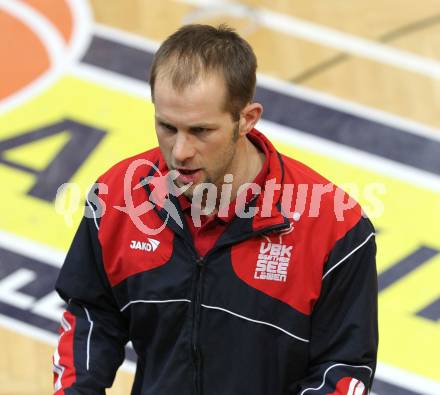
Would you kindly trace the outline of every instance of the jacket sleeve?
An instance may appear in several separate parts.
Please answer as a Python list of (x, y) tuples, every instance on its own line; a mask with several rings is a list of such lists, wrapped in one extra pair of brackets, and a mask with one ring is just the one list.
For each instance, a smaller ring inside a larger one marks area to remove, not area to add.
[[(114, 298), (103, 267), (101, 249), (98, 237), (99, 219), (89, 215), (82, 219), (57, 280), (56, 289), (59, 294), (68, 304), (61, 320), (59, 343), (53, 357), (54, 383), (55, 395), (90, 395), (105, 394), (105, 388), (111, 387), (117, 370), (124, 360), (124, 347), (128, 340), (128, 334), (127, 325), (118, 308)], [(86, 206), (86, 212), (93, 214), (92, 207), (89, 202)]]
[(368, 219), (362, 218), (341, 240), (337, 241), (328, 257), (323, 272), (321, 293), (312, 313), (312, 323), (309, 368), (307, 376), (299, 383), (297, 395), (367, 395), (371, 388), (376, 366), (378, 339), (377, 304), (377, 276), (375, 260), (376, 249), (373, 226)]

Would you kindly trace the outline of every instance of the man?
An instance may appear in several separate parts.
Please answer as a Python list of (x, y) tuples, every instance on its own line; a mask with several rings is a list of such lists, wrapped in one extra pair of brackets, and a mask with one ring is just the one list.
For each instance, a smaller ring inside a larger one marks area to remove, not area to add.
[(124, 359), (124, 346), (130, 340), (139, 359), (132, 394), (152, 395), (201, 394), (209, 395), (366, 394), (371, 387), (376, 365), (377, 341), (377, 285), (375, 259), (374, 229), (357, 204), (321, 176), (306, 166), (277, 152), (268, 139), (254, 128), (262, 113), (262, 105), (252, 101), (255, 90), (256, 58), (250, 46), (233, 31), (223, 26), (188, 25), (180, 29), (165, 41), (156, 54), (150, 79), (159, 147), (120, 162), (99, 178), (99, 187), (86, 204), (86, 217), (82, 220), (58, 279), (56, 289), (68, 305), (62, 320), (60, 342), (54, 357), (55, 394), (101, 394), (112, 384), (117, 369)]

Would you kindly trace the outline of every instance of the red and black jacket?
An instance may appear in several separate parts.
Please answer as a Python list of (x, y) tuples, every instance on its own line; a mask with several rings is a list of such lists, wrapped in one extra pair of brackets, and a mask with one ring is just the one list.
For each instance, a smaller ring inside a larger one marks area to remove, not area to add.
[[(360, 395), (368, 393), (374, 376), (378, 341), (377, 318), (377, 279), (375, 261), (374, 229), (357, 204), (343, 212), (343, 219), (335, 205), (339, 191), (320, 175), (301, 163), (279, 154), (268, 140), (260, 134), (269, 150), (269, 171), (267, 179), (282, 186), (274, 192), (268, 216), (261, 214), (264, 192), (246, 204), (246, 212), (255, 209), (258, 213), (247, 218), (235, 217), (209, 253), (203, 259), (197, 255), (176, 198), (170, 195), (167, 205), (146, 205), (152, 190), (145, 181), (167, 170), (158, 148), (120, 162), (101, 177), (99, 199), (88, 199), (86, 213), (79, 227), (58, 278), (56, 289), (68, 305), (62, 320), (60, 341), (54, 356), (55, 387), (57, 395), (102, 394), (112, 385), (116, 371), (124, 359), (124, 346), (131, 340), (138, 359), (132, 395), (337, 395)], [(327, 186), (317, 206), (310, 194), (317, 185)], [(134, 207), (145, 207), (130, 217), (127, 202), (127, 189)], [(143, 233), (143, 224), (151, 229), (163, 229), (155, 235)], [(288, 184), (293, 186), (293, 199), (285, 199)], [(297, 204), (297, 213), (292, 215), (292, 206)]]

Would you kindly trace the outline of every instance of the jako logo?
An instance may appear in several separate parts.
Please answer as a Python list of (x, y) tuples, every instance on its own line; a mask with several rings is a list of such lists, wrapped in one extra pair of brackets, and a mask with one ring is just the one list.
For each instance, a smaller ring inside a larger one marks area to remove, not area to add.
[(154, 239), (148, 238), (148, 242), (144, 242), (133, 240), (131, 241), (130, 248), (136, 250), (140, 250), (149, 252), (152, 251), (154, 252), (158, 247), (160, 244), (160, 242)]

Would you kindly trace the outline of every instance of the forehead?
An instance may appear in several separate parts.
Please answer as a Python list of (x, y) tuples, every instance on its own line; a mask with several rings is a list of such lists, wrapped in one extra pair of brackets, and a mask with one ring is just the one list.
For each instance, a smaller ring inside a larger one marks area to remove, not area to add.
[(226, 87), (223, 77), (215, 73), (211, 73), (200, 77), (194, 82), (181, 89), (177, 89), (173, 86), (171, 78), (164, 75), (158, 75), (154, 88), (154, 101), (156, 112), (159, 117), (167, 119), (182, 118), (192, 119), (208, 117), (213, 118), (228, 115), (225, 109)]

